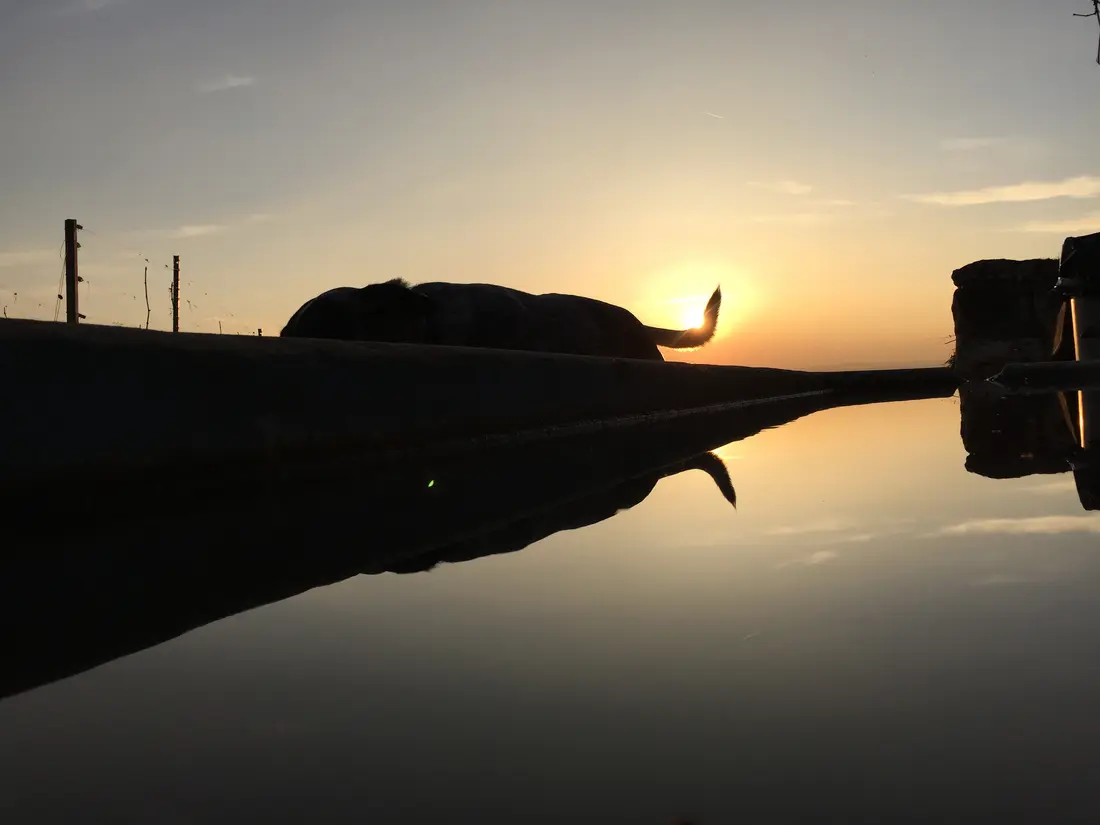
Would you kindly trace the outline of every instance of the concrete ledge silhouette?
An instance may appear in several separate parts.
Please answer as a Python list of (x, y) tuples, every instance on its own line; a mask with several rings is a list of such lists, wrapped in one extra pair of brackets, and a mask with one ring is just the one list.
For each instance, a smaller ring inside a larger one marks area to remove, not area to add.
[(5, 401), (0, 416), (8, 441), (0, 471), (0, 491), (63, 480), (93, 484), (116, 478), (153, 473), (206, 475), (328, 472), (382, 450), (420, 451), (458, 440), (515, 437), (549, 427), (606, 426), (624, 416), (669, 415), (686, 409), (811, 392), (955, 388), (952, 372), (942, 368), (824, 373), (732, 366), (714, 366), (459, 348), (158, 332), (126, 328), (5, 320), (0, 321), (0, 375), (4, 376)]

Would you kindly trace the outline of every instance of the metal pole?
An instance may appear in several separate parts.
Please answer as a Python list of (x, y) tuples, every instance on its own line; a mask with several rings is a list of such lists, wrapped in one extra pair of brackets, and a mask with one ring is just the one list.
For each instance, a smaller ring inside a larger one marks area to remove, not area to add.
[(178, 334), (179, 330), (179, 257), (177, 254), (173, 259), (172, 303), (172, 331)]
[[(1072, 332), (1076, 362), (1083, 369), (1087, 362), (1100, 361), (1100, 232), (1091, 235), (1065, 238), (1059, 268), (1060, 275), (1057, 287), (1069, 300), (1069, 309), (1072, 320)], [(1094, 431), (1100, 423), (1095, 419), (1100, 408), (1100, 392), (1083, 387), (1078, 394), (1078, 435), (1081, 448), (1088, 450), (1100, 441)]]
[(78, 251), (77, 231), (83, 228), (73, 219), (66, 219), (64, 223), (65, 235), (65, 272), (66, 294), (66, 319), (68, 324), (77, 324), (79, 320), (78, 299)]

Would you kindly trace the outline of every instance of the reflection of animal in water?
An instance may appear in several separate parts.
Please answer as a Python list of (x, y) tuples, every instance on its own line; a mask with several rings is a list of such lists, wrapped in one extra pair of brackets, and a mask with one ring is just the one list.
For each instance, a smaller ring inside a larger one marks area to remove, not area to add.
[(721, 301), (720, 288), (716, 289), (705, 307), (703, 324), (696, 329), (671, 330), (646, 326), (625, 308), (589, 298), (562, 294), (532, 294), (505, 287), (483, 284), (426, 283), (413, 286), (400, 279), (358, 288), (340, 287), (325, 292), (300, 306), (280, 333), (284, 336), (399, 343), (417, 343), (662, 360), (658, 346), (683, 349), (705, 345), (715, 334)]
[(736, 509), (736, 493), (725, 464), (717, 454), (712, 452), (708, 452), (699, 455), (682, 463), (680, 471), (692, 469), (699, 469), (707, 473), (712, 479), (724, 497), (732, 506)]
[(483, 533), (464, 539), (388, 568), (394, 573), (409, 573), (426, 571), (441, 563), (454, 563), (517, 551), (558, 532), (577, 529), (605, 520), (644, 501), (661, 479), (689, 470), (702, 470), (710, 476), (725, 499), (736, 508), (736, 493), (724, 462), (715, 453), (706, 452), (622, 482), (612, 487), (552, 505), (547, 509), (523, 516)]

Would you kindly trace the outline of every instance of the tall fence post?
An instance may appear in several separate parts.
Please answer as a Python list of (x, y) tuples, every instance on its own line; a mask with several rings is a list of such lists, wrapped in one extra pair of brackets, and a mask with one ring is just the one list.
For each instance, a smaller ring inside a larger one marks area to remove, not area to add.
[(174, 255), (173, 260), (172, 301), (172, 330), (175, 334), (179, 332), (179, 255)]
[(79, 320), (78, 297), (78, 254), (79, 244), (77, 240), (77, 231), (83, 228), (73, 219), (66, 219), (64, 223), (65, 237), (65, 273), (66, 295), (66, 319), (68, 324), (77, 324)]

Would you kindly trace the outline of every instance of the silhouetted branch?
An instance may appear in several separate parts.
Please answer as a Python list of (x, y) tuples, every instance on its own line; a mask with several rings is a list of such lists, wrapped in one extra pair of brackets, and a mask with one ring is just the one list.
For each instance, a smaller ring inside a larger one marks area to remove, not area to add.
[[(1091, 13), (1086, 14), (1080, 13), (1074, 13), (1073, 16), (1083, 18), (1096, 17), (1099, 25), (1100, 23), (1100, 0), (1092, 0), (1094, 11)], [(1096, 61), (1100, 65), (1100, 43), (1098, 43), (1098, 49)]]

